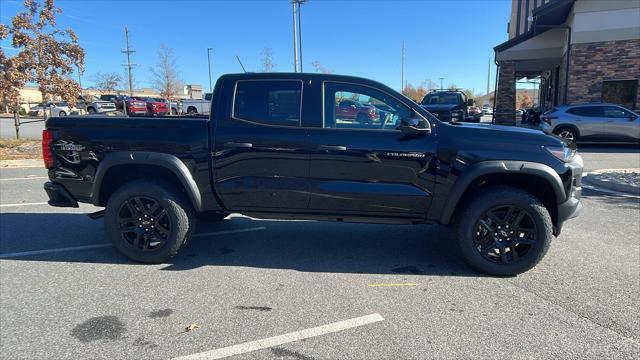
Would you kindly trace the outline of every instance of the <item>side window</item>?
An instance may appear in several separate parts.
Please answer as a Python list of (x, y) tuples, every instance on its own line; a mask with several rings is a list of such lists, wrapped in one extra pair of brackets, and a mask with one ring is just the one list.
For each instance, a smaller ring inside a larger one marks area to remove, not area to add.
[(301, 108), (302, 82), (298, 80), (269, 80), (265, 81), (253, 80), (241, 80), (236, 83), (236, 89), (233, 107), (233, 117), (240, 120), (245, 120), (267, 125), (296, 126), (300, 126)]
[(323, 124), (324, 128), (351, 129), (395, 130), (399, 124), (400, 119), (410, 117), (412, 112), (409, 108), (398, 100), (383, 92), (370, 87), (352, 84), (325, 82), (324, 87), (324, 119)]
[(575, 107), (568, 110), (565, 112), (572, 114), (580, 116), (589, 117), (598, 117), (602, 116), (601, 107), (597, 106), (585, 106), (583, 107)]
[(606, 106), (604, 108), (603, 107), (604, 117), (611, 118), (629, 118), (631, 115), (631, 113), (621, 108), (613, 106)]
[(211, 101), (212, 97), (212, 93), (206, 93), (204, 99), (207, 101)]

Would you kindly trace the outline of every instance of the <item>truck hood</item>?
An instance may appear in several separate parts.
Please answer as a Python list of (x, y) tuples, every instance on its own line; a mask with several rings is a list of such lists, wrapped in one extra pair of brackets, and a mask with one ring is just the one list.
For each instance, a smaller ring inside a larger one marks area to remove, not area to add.
[(566, 141), (556, 136), (551, 136), (546, 134), (541, 130), (521, 127), (489, 124), (487, 123), (462, 123), (456, 122), (449, 125), (464, 131), (468, 131), (482, 137), (486, 137), (488, 139), (494, 138), (509, 139), (510, 142), (518, 142), (522, 141), (527, 142), (535, 142), (541, 145), (552, 146), (560, 146), (564, 144), (570, 145)]

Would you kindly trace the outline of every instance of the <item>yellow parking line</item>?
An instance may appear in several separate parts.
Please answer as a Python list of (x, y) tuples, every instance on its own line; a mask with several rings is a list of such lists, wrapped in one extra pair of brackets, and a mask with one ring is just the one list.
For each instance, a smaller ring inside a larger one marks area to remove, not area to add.
[(418, 286), (418, 284), (416, 283), (381, 283), (379, 284), (369, 284), (366, 286), (373, 287), (392, 287), (411, 286)]

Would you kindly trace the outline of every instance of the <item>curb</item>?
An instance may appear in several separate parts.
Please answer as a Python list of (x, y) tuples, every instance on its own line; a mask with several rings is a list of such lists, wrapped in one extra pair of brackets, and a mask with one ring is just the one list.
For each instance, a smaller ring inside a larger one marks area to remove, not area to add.
[(595, 176), (605, 172), (611, 171), (615, 171), (617, 169), (603, 169), (590, 172), (584, 175), (582, 180), (585, 184), (609, 190), (625, 193), (636, 196), (640, 196), (640, 187), (616, 182), (607, 181), (599, 180)]
[(20, 160), (0, 160), (0, 168), (33, 168), (35, 167), (44, 168), (43, 159), (22, 159)]

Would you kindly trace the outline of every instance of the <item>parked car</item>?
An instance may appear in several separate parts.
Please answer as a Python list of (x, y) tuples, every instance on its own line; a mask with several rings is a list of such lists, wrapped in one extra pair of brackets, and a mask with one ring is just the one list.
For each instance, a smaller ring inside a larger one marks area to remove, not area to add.
[(486, 104), (482, 106), (482, 110), (483, 114), (488, 115), (492, 115), (493, 113), (493, 109), (490, 105)]
[(360, 124), (370, 124), (379, 119), (378, 111), (375, 106), (374, 106), (349, 99), (343, 99), (335, 107), (335, 111), (336, 121), (341, 121), (356, 122)]
[(83, 110), (89, 114), (101, 114), (108, 113), (116, 111), (116, 106), (114, 102), (102, 100), (95, 96), (91, 95), (80, 95), (77, 99), (77, 108)]
[[(141, 100), (136, 100), (131, 97), (127, 95), (120, 95), (107, 94), (99, 96), (103, 100), (114, 102), (116, 104), (116, 108), (122, 110), (126, 110), (127, 115), (133, 116), (138, 115), (147, 115), (147, 105), (145, 101)], [(123, 107), (126, 106), (126, 109)]]
[(208, 115), (210, 112), (211, 101), (212, 97), (212, 93), (206, 93), (203, 99), (184, 99), (179, 101), (179, 107), (180, 113), (192, 115), (201, 114)]
[(480, 122), (483, 113), (481, 109), (475, 106), (470, 106), (472, 107), (468, 107), (468, 117), (473, 119), (474, 121), (472, 122)]
[(467, 98), (463, 91), (455, 90), (433, 90), (425, 96), (421, 102), (421, 106), (441, 120), (448, 122), (452, 121), (465, 122), (479, 122), (480, 118), (478, 117), (469, 117), (468, 110), (467, 111), (468, 106), (473, 106), (473, 100)]
[(171, 114), (174, 115), (178, 115), (179, 113), (179, 102), (176, 100), (161, 99), (167, 104), (167, 107), (171, 109)]
[(619, 105), (605, 103), (558, 106), (542, 114), (542, 130), (549, 134), (555, 134), (572, 142), (580, 140), (599, 141), (609, 141), (640, 142), (640, 122), (638, 114)]
[[(324, 74), (286, 73), (248, 73), (221, 76), (216, 85), (212, 115), (185, 121), (180, 118), (140, 117), (133, 132), (128, 118), (74, 117), (49, 119), (43, 134), (43, 156), (50, 180), (44, 186), (51, 206), (78, 207), (78, 201), (106, 207), (104, 214), (106, 237), (119, 251), (137, 262), (160, 263), (176, 255), (192, 234), (198, 216), (214, 221), (236, 212), (259, 218), (304, 219), (395, 224), (455, 224), (460, 255), (474, 268), (493, 275), (515, 275), (536, 266), (548, 250), (553, 236), (559, 235), (565, 221), (579, 214), (583, 165), (581, 157), (561, 139), (530, 129), (492, 125), (444, 122), (386, 85), (362, 78)], [(395, 110), (390, 124), (383, 123), (374, 131), (347, 123), (336, 129), (335, 101), (343, 92), (355, 92), (379, 100)], [(69, 151), (74, 151), (79, 163), (70, 164), (66, 159)]]
[(147, 115), (158, 116), (162, 116), (166, 115), (169, 111), (167, 104), (163, 99), (160, 99), (148, 97), (133, 97), (134, 100), (143, 101), (146, 103), (147, 109)]
[(57, 117), (63, 117), (78, 112), (78, 109), (74, 107), (70, 107), (67, 102), (51, 102), (47, 103), (42, 103), (35, 106), (31, 107), (28, 114), (31, 116), (35, 116), (40, 117), (44, 116)]

